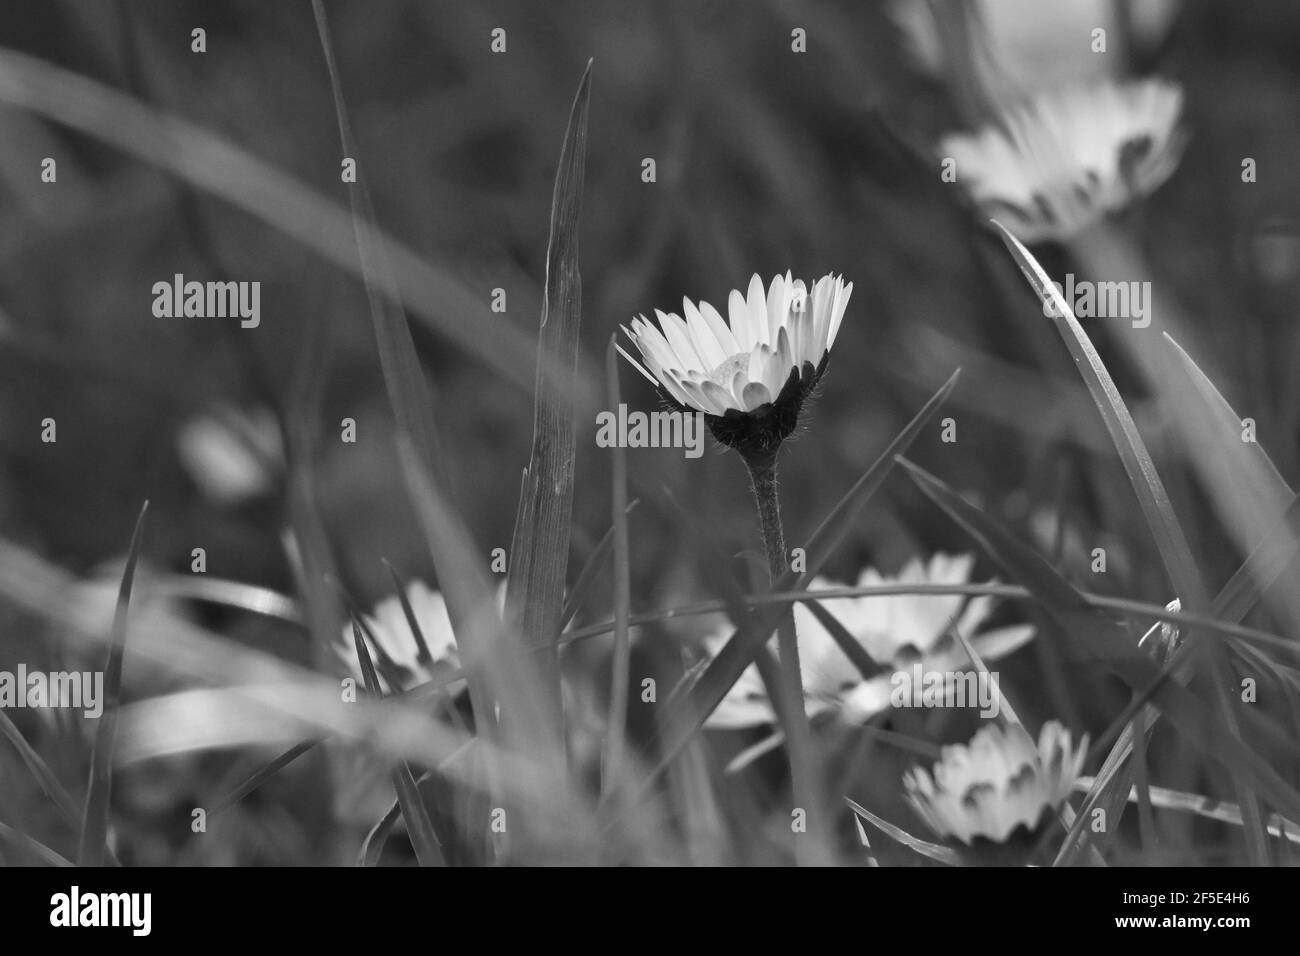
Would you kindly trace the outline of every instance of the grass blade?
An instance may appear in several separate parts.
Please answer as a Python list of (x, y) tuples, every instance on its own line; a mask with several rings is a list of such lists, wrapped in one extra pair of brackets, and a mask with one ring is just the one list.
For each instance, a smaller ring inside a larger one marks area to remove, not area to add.
[(406, 586), (393, 566), (385, 559), (381, 559), (389, 573), (394, 585), (399, 602), (417, 649), (417, 659), (425, 664), (431, 663), (433, 659), (422, 631), (406, 592)]
[[(349, 190), (354, 235), (376, 338), (383, 376), (399, 431), (409, 437), (430, 475), (443, 487), (447, 486), (438, 447), (432, 410), (433, 404), (410, 330), (401, 306), (401, 296), (384, 243), (379, 236), (362, 164), (358, 163), (356, 181)], [(329, 76), (343, 154), (356, 159), (357, 153), (343, 95), (341, 79), (331, 43), (328, 23), (321, 0), (312, 0), (312, 7)]]
[(210, 815), (215, 815), (226, 810), (260, 787), (269, 779), (319, 744), (320, 740), (309, 740), (297, 744), (273, 760), (257, 769), (225, 796), (216, 802)]
[(1175, 723), (1191, 745), (1225, 767), (1235, 777), (1242, 777), (1289, 815), (1300, 808), (1300, 795), (1233, 731), (1207, 718), (1203, 702), (1179, 683), (1166, 680), (1159, 666), (1136, 646), (1112, 619), (1092, 609), (1071, 585), (1041, 557), (1018, 542), (1006, 529), (969, 503), (941, 481), (908, 461), (901, 461), (919, 488), (976, 539), (1008, 576), (1025, 584), (1035, 595), (1046, 612), (1087, 655), (1105, 665), (1140, 695), (1149, 693), (1156, 706)]
[(385, 843), (394, 826), (401, 815), (400, 803), (395, 800), (378, 822), (367, 833), (358, 852), (357, 866), (364, 867), (372, 867), (377, 866)]
[[(393, 784), (418, 862), (422, 866), (445, 866), (440, 844), (408, 764), (403, 760), (392, 771)], [(367, 692), (374, 697), (383, 697), (375, 670), (359, 626), (354, 618), (352, 624), (354, 642)]]
[[(1029, 251), (1002, 224), (994, 222), (1015, 261), (1044, 304), (1052, 306), (1049, 311), (1103, 419), (1127, 473), (1170, 580), (1182, 605), (1195, 613), (1204, 611), (1209, 601), (1187, 541), (1159, 475), (1128, 410), (1101, 359), (1064, 298)], [(1234, 781), (1246, 820), (1245, 833), (1248, 852), (1254, 865), (1267, 864), (1267, 842), (1256, 798), (1245, 783)], [(1238, 732), (1238, 722), (1223, 683), (1213, 675), (1227, 672), (1227, 656), (1221, 647), (1211, 644), (1205, 651), (1216, 708), (1225, 727), (1235, 736)]]
[(34, 838), (22, 832), (3, 823), (0, 823), (0, 837), (9, 841), (15, 845), (36, 855), (52, 866), (63, 867), (71, 867), (75, 865), (60, 854)]
[[(1231, 623), (1242, 620), (1255, 605), (1263, 591), (1269, 589), (1300, 552), (1300, 496), (1293, 499), (1283, 518), (1256, 548), (1223, 588), (1211, 606), (1211, 615), (1224, 622)], [(1071, 866), (1081, 849), (1092, 841), (1103, 842), (1116, 831), (1113, 827), (1097, 838), (1084, 826), (1084, 817), (1098, 807), (1104, 810), (1107, 820), (1117, 820), (1122, 811), (1133, 780), (1133, 767), (1127, 763), (1135, 744), (1133, 728), (1126, 727), (1114, 744), (1081, 807), (1079, 818), (1063, 843), (1054, 865)], [(1236, 646), (1239, 654), (1271, 668), (1272, 661), (1254, 648), (1238, 642)], [(1174, 662), (1185, 676), (1189, 669), (1187, 648), (1181, 646), (1174, 655)], [(1143, 723), (1149, 734), (1159, 714), (1149, 706), (1143, 713)]]
[[(168, 171), (298, 241), (328, 261), (351, 272), (358, 272), (356, 242), (347, 238), (354, 225), (349, 212), (287, 174), (252, 155), (230, 141), (173, 116), (164, 115), (103, 84), (19, 51), (0, 47), (0, 100), (33, 112)], [(492, 315), (482, 297), (446, 269), (432, 265), (382, 230), (368, 230), (385, 245), (393, 259), (404, 301), (439, 334), (522, 388), (532, 384), (533, 352), (518, 336), (493, 331)], [(595, 402), (581, 380), (570, 383), (587, 403)]]
[[(1206, 818), (1240, 826), (1242, 822), (1241, 809), (1234, 804), (1216, 800), (1197, 794), (1156, 786), (1150, 786), (1150, 798), (1152, 805), (1166, 809), (1182, 811)], [(1300, 825), (1274, 814), (1268, 826), (1269, 836), (1300, 844)], [(1096, 778), (1080, 777), (1075, 784), (1075, 789), (1087, 791), (1093, 788)], [(1136, 790), (1131, 790), (1127, 798), (1130, 803), (1139, 799)]]
[(922, 840), (875, 815), (848, 797), (844, 797), (845, 802), (856, 815), (870, 823), (882, 832), (905, 846), (926, 857), (949, 866), (960, 866), (961, 862), (957, 853), (950, 848)]
[[(778, 606), (753, 610), (682, 698), (664, 706), (660, 724), (660, 761), (645, 782), (646, 787), (695, 734), (757, 655), (777, 626), (781, 612)], [(806, 548), (807, 570), (801, 574), (786, 572), (772, 586), (772, 591), (781, 592), (795, 588), (804, 591), (826, 561), (848, 534), (857, 516), (894, 466), (896, 456), (909, 447), (955, 386), (959, 372), (955, 372), (856, 482), (813, 533)]]
[(1294, 494), (1261, 444), (1241, 441), (1242, 419), (1214, 384), (1176, 340), (1166, 332), (1164, 338), (1172, 348), (1208, 411), (1216, 431), (1220, 433), (1222, 440), (1218, 443), (1225, 451), (1231, 449), (1239, 454), (1248, 454), (1255, 462), (1259, 479), (1256, 493), (1264, 497), (1263, 506), (1277, 513), (1287, 506)]
[[(626, 729), (630, 659), (629, 635), (630, 597), (630, 569), (627, 513), (627, 462), (625, 449), (616, 442), (612, 449), (611, 498), (614, 568), (614, 636), (611, 667), (610, 703), (602, 765), (601, 784), (602, 798), (607, 798), (614, 790), (622, 768)], [(615, 337), (611, 337), (606, 356), (606, 370), (610, 408), (617, 409), (620, 403), (619, 378)]]
[[(582, 608), (595, 583), (600, 570), (607, 564), (612, 553), (614, 532), (612, 525), (601, 538), (591, 552), (580, 571), (573, 586), (567, 593), (561, 613), (561, 631), (568, 627)], [(631, 499), (623, 513), (629, 517), (639, 505), (639, 499)]]
[(81, 812), (48, 765), (22, 735), (21, 731), (4, 712), (0, 709), (0, 734), (10, 741), (42, 790), (56, 806), (65, 820), (75, 828), (80, 824)]
[(573, 395), (568, 383), (557, 383), (544, 373), (549, 367), (576, 374), (581, 316), (581, 283), (578, 258), (578, 230), (584, 180), (591, 69), (589, 60), (572, 105), (555, 178), (546, 264), (546, 280), (538, 348), (532, 453), (525, 475), (511, 547), (507, 591), (511, 618), (520, 624), (525, 642), (539, 649), (541, 690), (550, 712), (536, 731), (549, 737), (548, 746), (554, 750), (563, 735), (557, 646), (569, 554), (576, 445)]
[(1052, 306), (1053, 319), (1096, 405), (1130, 480), (1171, 582), (1184, 607), (1199, 612), (1205, 608), (1204, 588), (1183, 531), (1175, 516), (1167, 493), (1129, 411), (1096, 350), (1066, 302), (1032, 254), (1000, 223), (992, 221), (1028, 282), (1045, 304)]
[(121, 700), (121, 687), (124, 651), (127, 634), (127, 617), (135, 571), (143, 541), (143, 532), (149, 504), (145, 501), (136, 521), (122, 577), (113, 626), (112, 637), (104, 674), (104, 706), (92, 749), (90, 774), (77, 856), (78, 864), (84, 866), (100, 866), (104, 864), (111, 792), (113, 754), (116, 742), (117, 719)]

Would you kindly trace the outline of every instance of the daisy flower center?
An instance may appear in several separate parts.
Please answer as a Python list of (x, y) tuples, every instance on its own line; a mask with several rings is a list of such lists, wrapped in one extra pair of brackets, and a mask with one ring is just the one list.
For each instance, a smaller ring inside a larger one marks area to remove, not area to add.
[(736, 374), (742, 372), (747, 372), (750, 358), (750, 352), (739, 352), (730, 356), (709, 373), (709, 378), (725, 388), (729, 388)]

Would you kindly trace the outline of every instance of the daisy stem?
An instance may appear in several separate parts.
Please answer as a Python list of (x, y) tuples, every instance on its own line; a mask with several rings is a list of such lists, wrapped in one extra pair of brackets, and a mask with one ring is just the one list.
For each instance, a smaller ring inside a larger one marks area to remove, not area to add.
[[(804, 828), (795, 830), (796, 860), (800, 865), (815, 861), (822, 833), (814, 825), (819, 822), (821, 805), (818, 797), (810, 727), (806, 714), (798, 646), (792, 606), (788, 606), (782, 614), (778, 627), (778, 654), (780, 666), (779, 713), (784, 724), (795, 809), (803, 811)], [(771, 582), (775, 583), (789, 568), (780, 512), (775, 453), (744, 456), (757, 508), (760, 530), (768, 562)]]

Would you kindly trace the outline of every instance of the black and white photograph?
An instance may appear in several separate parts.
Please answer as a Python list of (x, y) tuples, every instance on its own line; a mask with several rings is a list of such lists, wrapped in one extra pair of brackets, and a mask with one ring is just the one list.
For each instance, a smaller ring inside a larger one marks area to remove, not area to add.
[[(887, 912), (918, 869), (954, 894), (991, 892), (976, 868), (1001, 868), (1030, 907), (1083, 892), (1089, 925), (1118, 936), (1156, 927), (1231, 935), (1269, 923), (1240, 873), (1300, 861), (1300, 15), (1300, 4), (1259, 0), (555, 0), (10, 0), (0, 10), (0, 857), (1, 883), (42, 888), (23, 924), (157, 939), (169, 911), (161, 894), (203, 873), (209, 901), (297, 892), (269, 869), (547, 868), (774, 870), (796, 892), (804, 869), (864, 869), (844, 885)], [(333, 889), (340, 907), (406, 920), (461, 881), (383, 876), (406, 903)], [(661, 891), (627, 889), (633, 910)]]

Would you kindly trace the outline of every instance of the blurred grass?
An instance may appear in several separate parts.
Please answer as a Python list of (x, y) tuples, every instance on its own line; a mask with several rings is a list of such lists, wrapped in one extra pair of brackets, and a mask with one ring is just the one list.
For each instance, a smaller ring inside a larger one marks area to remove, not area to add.
[[(146, 558), (172, 580), (189, 574), (190, 549), (207, 548), (211, 578), (170, 594), (182, 620), (132, 633), (124, 715), (140, 743), (114, 786), (113, 810), (127, 861), (305, 859), (328, 827), (313, 807), (321, 769), (311, 756), (296, 761), (238, 804), (232, 824), (251, 836), (223, 851), (202, 840), (157, 839), (150, 821), (223, 794), (289, 745), (333, 732), (426, 765), (449, 759), (466, 741), (414, 705), (390, 726), (389, 710), (333, 714), (337, 685), (300, 667), (311, 659), (301, 625), (268, 617), (200, 589), (222, 580), (284, 595), (295, 587), (282, 547), (286, 508), (277, 497), (229, 509), (202, 498), (175, 452), (178, 426), (210, 402), (263, 403), (252, 361), (310, 441), (294, 445), (297, 509), (313, 508), (344, 589), (364, 605), (393, 586), (380, 559), (448, 588), (446, 564), (510, 543), (518, 473), (530, 450), (536, 317), (541, 309), (557, 128), (584, 62), (598, 56), (582, 227), (585, 312), (578, 376), (593, 392), (579, 403), (569, 584), (594, 554), (583, 588), (571, 587), (565, 657), (608, 682), (606, 634), (615, 609), (609, 527), (610, 460), (591, 443), (583, 414), (599, 402), (597, 359), (617, 321), (688, 294), (718, 302), (751, 272), (843, 270), (860, 288), (809, 427), (792, 446), (783, 489), (788, 529), (811, 528), (956, 366), (966, 379), (950, 400), (961, 438), (955, 446), (920, 439), (908, 454), (1030, 542), (1037, 514), (1065, 511), (1087, 547), (1105, 539), (1113, 560), (1106, 576), (1060, 561), (1065, 579), (1097, 598), (1158, 610), (1171, 595), (1126, 477), (1058, 340), (992, 238), (976, 229), (909, 147), (955, 124), (958, 108), (937, 85), (910, 72), (882, 5), (670, 3), (650, 12), (580, 2), (328, 4), (356, 145), (383, 237), (361, 231), (390, 250), (420, 372), (430, 373), (453, 515), (467, 543), (436, 562), (402, 486), (403, 467), (359, 271), (354, 228), (340, 181), (336, 108), (307, 5), (141, 1), (101, 5), (23, 2), (0, 11), (0, 96), (56, 112), (76, 128), (5, 106), (0, 205), (10, 225), (0, 243), (0, 558), (0, 663), (97, 659), (110, 623), (67, 603), (73, 580), (123, 553), (121, 534), (142, 496), (154, 502)], [(1155, 275), (1186, 312), (1184, 348), (1235, 411), (1255, 418), (1279, 476), (1297, 476), (1300, 405), (1290, 367), (1300, 289), (1299, 207), (1287, 176), (1300, 136), (1287, 118), (1300, 109), (1297, 11), (1192, 3), (1158, 66), (1187, 85), (1193, 143), (1177, 175), (1128, 221)], [(1235, 471), (1207, 475), (1183, 405), (1143, 383), (1106, 332), (1093, 335), (1158, 469), (1208, 587), (1230, 579), (1259, 539), (1236, 507), (1255, 498)], [(685, 667), (666, 607), (719, 606), (685, 534), (662, 515), (635, 511), (629, 535), (630, 672), (670, 680)], [(731, 741), (692, 739), (669, 795), (626, 830), (644, 836), (706, 792), (691, 834), (728, 819), (709, 853), (768, 860), (768, 762), (724, 785), (709, 770)], [(865, 561), (890, 571), (913, 555), (969, 542), (905, 481), (885, 483), (824, 570), (850, 580)], [(671, 456), (636, 453), (630, 468), (636, 488), (667, 486), (694, 513), (706, 512), (724, 556), (749, 546), (750, 517), (736, 461), (711, 452), (687, 469)], [(149, 315), (149, 284), (178, 272), (205, 277), (215, 261), (234, 277), (263, 280), (265, 319), (248, 343), (206, 322), (161, 325)], [(1251, 634), (1295, 636), (1291, 530), (1275, 528), (1257, 560), (1264, 600), (1221, 613)], [(67, 856), (76, 838), (15, 749), (0, 752), (0, 817)], [(77, 732), (16, 715), (13, 722), (67, 792), (85, 768)], [(1063, 659), (1082, 730), (1103, 731), (1129, 699), (1112, 681)], [(1182, 776), (1223, 797), (1223, 777), (1158, 727), (1147, 746), (1153, 784)], [(1053, 716), (1057, 703), (1029, 650), (1004, 664), (1027, 724)], [(194, 715), (221, 714), (231, 685), (291, 687), (282, 699), (255, 696), (246, 722), (203, 730)], [(1169, 839), (1158, 804), (1155, 823), (1171, 861), (1211, 862), (1210, 844)], [(181, 773), (146, 773), (152, 759), (201, 745), (205, 757)], [(142, 155), (208, 189), (182, 214), (175, 188)], [(960, 721), (900, 722), (908, 737), (959, 739)], [(892, 785), (881, 768), (902, 759), (897, 742), (873, 747), (869, 779)], [(1278, 669), (1284, 645), (1256, 639), (1247, 667)], [(59, 185), (42, 186), (34, 173), (45, 155), (59, 156)], [(624, 384), (630, 406), (652, 408), (651, 392), (635, 377)], [(631, 700), (629, 750), (646, 740), (645, 716)], [(1249, 187), (1236, 178), (1243, 151), (1267, 173)], [(356, 447), (333, 440), (343, 416), (359, 421)], [(58, 419), (59, 444), (42, 446), (34, 422)], [(809, 54), (789, 54), (791, 26), (809, 29)], [(189, 29), (208, 29), (209, 53), (189, 53)], [(509, 53), (490, 53), (489, 30), (508, 28)], [(1278, 747), (1277, 773), (1294, 781), (1298, 761)], [(658, 158), (659, 182), (639, 181), (642, 157)], [(1068, 263), (1060, 249), (1040, 252), (1053, 276)], [(319, 394), (301, 399), (303, 369), (319, 378)], [(509, 296), (504, 316), (487, 308), (496, 287)], [(1138, 846), (1133, 829), (1114, 835), (1122, 849)], [(218, 688), (187, 697), (189, 680)]]

